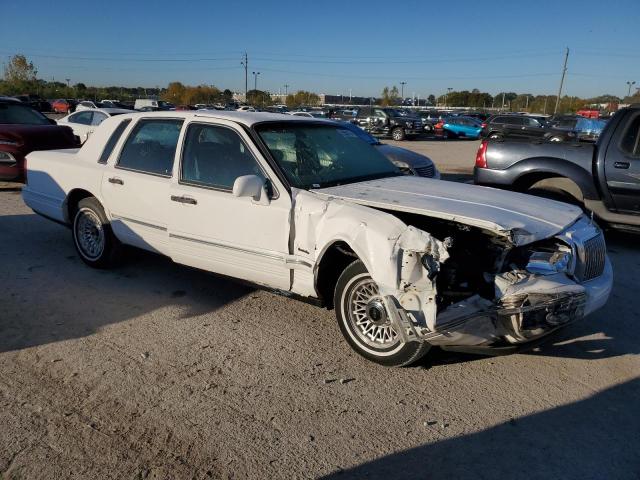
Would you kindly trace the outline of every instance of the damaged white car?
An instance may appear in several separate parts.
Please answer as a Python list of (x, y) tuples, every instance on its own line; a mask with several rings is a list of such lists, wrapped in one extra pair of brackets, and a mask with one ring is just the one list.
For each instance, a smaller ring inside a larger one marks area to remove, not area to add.
[(498, 190), (404, 175), (374, 148), (340, 125), (326, 121), (257, 113), (211, 112), (165, 112), (122, 115), (106, 120), (79, 150), (35, 152), (28, 156), (27, 184), (23, 190), (24, 200), (35, 212), (71, 227), (76, 251), (88, 265), (101, 268), (114, 265), (123, 244), (161, 253), (179, 263), (245, 280), (334, 309), (343, 336), (359, 354), (382, 365), (401, 366), (417, 361), (432, 345), (474, 351), (498, 351), (528, 344), (604, 305), (612, 286), (612, 272), (601, 231), (578, 208), (552, 201)]

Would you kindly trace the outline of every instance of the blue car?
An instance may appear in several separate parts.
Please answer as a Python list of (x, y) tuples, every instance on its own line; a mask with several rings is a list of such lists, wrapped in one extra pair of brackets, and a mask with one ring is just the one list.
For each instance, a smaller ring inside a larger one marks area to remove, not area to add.
[(472, 139), (478, 139), (482, 131), (482, 126), (480, 121), (472, 117), (458, 116), (450, 116), (442, 119), (435, 127), (436, 131), (436, 135), (445, 138), (456, 138), (460, 137)]

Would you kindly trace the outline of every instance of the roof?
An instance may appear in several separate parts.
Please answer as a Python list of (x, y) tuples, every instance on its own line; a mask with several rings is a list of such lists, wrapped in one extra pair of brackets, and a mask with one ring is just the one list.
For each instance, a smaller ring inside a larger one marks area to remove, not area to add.
[(274, 122), (321, 122), (326, 120), (322, 119), (266, 112), (250, 112), (228, 111), (162, 111), (160, 112), (139, 112), (135, 113), (131, 112), (133, 116), (143, 116), (146, 118), (182, 118), (186, 119), (205, 118), (218, 119), (232, 121), (250, 127), (258, 123), (270, 121)]

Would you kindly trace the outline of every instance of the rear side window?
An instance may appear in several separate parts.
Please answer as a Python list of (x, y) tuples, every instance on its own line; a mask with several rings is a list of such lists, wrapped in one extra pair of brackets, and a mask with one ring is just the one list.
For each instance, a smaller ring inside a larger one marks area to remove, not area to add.
[(129, 136), (122, 150), (117, 167), (145, 173), (170, 177), (172, 173), (173, 164), (179, 136), (183, 120), (162, 119), (158, 120), (142, 120), (138, 122)]
[(636, 115), (636, 117), (631, 121), (624, 134), (620, 144), (620, 149), (625, 153), (636, 157), (640, 157), (640, 115)]
[(106, 164), (116, 144), (131, 121), (131, 119), (126, 119), (119, 124), (111, 135), (99, 159), (99, 163)]
[(72, 123), (80, 124), (85, 125), (91, 125), (91, 124), (93, 113), (89, 111), (82, 111), (84, 112), (77, 113), (69, 117), (69, 122)]

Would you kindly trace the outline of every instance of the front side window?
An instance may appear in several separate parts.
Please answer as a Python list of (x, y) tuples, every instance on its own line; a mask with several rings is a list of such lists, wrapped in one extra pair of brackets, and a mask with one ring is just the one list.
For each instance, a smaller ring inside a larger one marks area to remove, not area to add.
[(82, 112), (81, 112), (71, 115), (69, 118), (69, 122), (72, 123), (86, 125), (90, 125), (91, 123), (92, 116), (92, 112), (86, 111)]
[(183, 120), (164, 119), (160, 120), (142, 120), (138, 122), (129, 136), (122, 150), (117, 166), (121, 168), (165, 176), (171, 176), (178, 139), (183, 122)]
[(265, 176), (245, 144), (235, 131), (226, 127), (202, 124), (192, 124), (188, 128), (185, 140), (181, 168), (181, 182), (201, 186), (227, 190), (231, 190), (236, 179), (241, 176), (250, 175), (256, 175), (265, 180)]
[(318, 188), (367, 180), (401, 175), (400, 171), (374, 147), (364, 142), (354, 133), (343, 127), (294, 122), (275, 122), (257, 126), (256, 130), (292, 186), (303, 189)]

